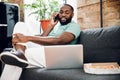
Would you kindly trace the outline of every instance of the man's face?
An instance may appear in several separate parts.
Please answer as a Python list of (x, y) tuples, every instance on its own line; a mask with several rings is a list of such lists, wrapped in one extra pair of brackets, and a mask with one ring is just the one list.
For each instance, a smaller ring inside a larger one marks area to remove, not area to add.
[(65, 5), (66, 6), (61, 7), (59, 14), (59, 20), (61, 24), (61, 25), (65, 25), (69, 23), (70, 22), (71, 22), (73, 16), (73, 12), (69, 6)]

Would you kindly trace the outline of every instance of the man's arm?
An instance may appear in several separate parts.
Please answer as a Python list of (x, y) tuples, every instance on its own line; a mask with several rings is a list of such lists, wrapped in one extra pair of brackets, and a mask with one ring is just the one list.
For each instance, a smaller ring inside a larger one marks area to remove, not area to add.
[(44, 36), (48, 36), (49, 34), (52, 30), (54, 26), (53, 26), (49, 24), (48, 29), (47, 27), (46, 31), (39, 35), (34, 35), (36, 36), (40, 36), (38, 37), (42, 36), (40, 37)]
[(51, 32), (54, 27), (54, 25), (49, 24), (49, 25), (45, 32), (43, 32), (41, 36), (48, 36), (50, 32)]
[(13, 39), (12, 41), (14, 44), (19, 43), (24, 43), (29, 41), (42, 45), (59, 45), (66, 44), (72, 41), (72, 39), (73, 41), (75, 37), (72, 33), (66, 32), (65, 32), (58, 37), (47, 37), (43, 38), (45, 37), (33, 36), (26, 36), (18, 34), (16, 35), (17, 39)]
[(45, 32), (44, 32), (40, 35), (38, 36), (48, 36), (49, 34), (58, 22), (58, 21), (57, 19), (54, 23), (54, 18), (57, 14), (58, 13), (53, 13), (51, 18), (50, 25), (49, 23), (48, 27)]
[(37, 43), (43, 45), (59, 45), (66, 44), (72, 41), (72, 39), (73, 41), (75, 37), (72, 33), (66, 32), (64, 32), (61, 36), (57, 37), (43, 38), (41, 37), (37, 38), (33, 38), (29, 37), (29, 41), (31, 41), (35, 43)]

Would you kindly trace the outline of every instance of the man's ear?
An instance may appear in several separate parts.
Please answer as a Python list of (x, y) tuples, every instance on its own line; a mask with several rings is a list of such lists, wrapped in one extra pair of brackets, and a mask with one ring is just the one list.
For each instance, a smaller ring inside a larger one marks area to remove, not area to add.
[(73, 12), (72, 17), (74, 17), (74, 13)]

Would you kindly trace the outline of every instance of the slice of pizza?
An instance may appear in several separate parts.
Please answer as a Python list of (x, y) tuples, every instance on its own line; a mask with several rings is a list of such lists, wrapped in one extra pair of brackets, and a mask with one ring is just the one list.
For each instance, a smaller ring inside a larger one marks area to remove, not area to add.
[(84, 70), (86, 73), (99, 74), (113, 74), (118, 73), (116, 74), (120, 73), (120, 67), (118, 63), (116, 62), (111, 62), (107, 63), (103, 62), (104, 63), (88, 63), (84, 64)]

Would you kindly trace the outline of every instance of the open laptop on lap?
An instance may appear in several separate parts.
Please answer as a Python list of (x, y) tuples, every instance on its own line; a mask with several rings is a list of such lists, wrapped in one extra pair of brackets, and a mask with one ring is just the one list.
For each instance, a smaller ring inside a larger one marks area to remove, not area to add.
[(81, 45), (58, 45), (54, 46), (44, 46), (45, 55), (46, 69), (56, 69), (71, 68), (82, 68), (83, 66), (83, 46)]

